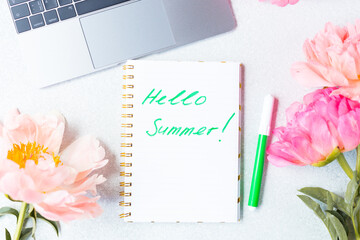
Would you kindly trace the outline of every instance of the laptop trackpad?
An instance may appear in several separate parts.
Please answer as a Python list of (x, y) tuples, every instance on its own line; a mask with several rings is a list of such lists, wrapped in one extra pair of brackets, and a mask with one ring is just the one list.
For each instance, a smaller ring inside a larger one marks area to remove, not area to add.
[(175, 42), (162, 0), (141, 0), (136, 2), (127, 4), (113, 9), (82, 18), (80, 20), (93, 63), (95, 68), (99, 68), (114, 64), (145, 55), (156, 51), (165, 48), (175, 45)]

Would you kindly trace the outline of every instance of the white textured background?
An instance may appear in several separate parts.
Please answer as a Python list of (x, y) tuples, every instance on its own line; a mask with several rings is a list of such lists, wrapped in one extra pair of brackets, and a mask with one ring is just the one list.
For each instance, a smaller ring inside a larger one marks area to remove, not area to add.
[[(291, 78), (289, 70), (292, 63), (304, 59), (302, 52), (302, 44), (306, 38), (311, 37), (329, 21), (339, 24), (353, 23), (360, 15), (360, 0), (301, 0), (298, 5), (281, 8), (253, 0), (233, 0), (233, 7), (238, 23), (237, 29), (229, 33), (161, 54), (148, 57), (148, 59), (171, 60), (215, 60), (241, 61), (245, 64), (244, 151), (243, 178), (244, 206), (241, 224), (129, 224), (122, 222), (117, 215), (123, 211), (118, 205), (119, 179), (120, 108), (120, 68), (115, 68), (41, 90), (30, 90), (21, 82), (26, 81), (16, 40), (16, 36), (6, 1), (2, 0), (0, 4), (0, 120), (10, 108), (18, 107), (23, 112), (33, 113), (49, 111), (55, 109), (63, 113), (67, 120), (67, 129), (65, 135), (65, 145), (84, 134), (91, 133), (98, 137), (106, 149), (110, 163), (102, 172), (109, 180), (98, 190), (102, 196), (100, 203), (104, 210), (103, 215), (97, 219), (76, 221), (69, 224), (61, 224), (61, 239), (118, 239), (122, 240), (155, 239), (194, 239), (198, 240), (207, 239), (300, 239), (330, 239), (327, 231), (320, 220), (296, 197), (297, 189), (306, 186), (319, 186), (327, 188), (339, 194), (343, 193), (348, 179), (336, 163), (320, 169), (309, 167), (296, 167), (278, 168), (266, 165), (261, 205), (256, 212), (249, 212), (246, 207), (257, 140), (257, 133), (263, 96), (268, 93), (275, 95), (279, 100), (276, 125), (284, 124), (284, 110), (292, 102), (300, 99), (308, 90), (300, 86)], [(37, 239), (56, 239), (56, 235), (47, 224), (38, 224)], [(0, 239), (4, 239), (3, 228), (7, 227), (13, 233), (16, 219), (12, 216), (0, 217)], [(1, 196), (0, 205), (14, 205)]]

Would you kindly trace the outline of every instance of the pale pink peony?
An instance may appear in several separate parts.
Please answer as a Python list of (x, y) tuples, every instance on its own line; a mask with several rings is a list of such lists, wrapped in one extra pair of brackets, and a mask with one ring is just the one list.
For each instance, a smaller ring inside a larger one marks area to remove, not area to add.
[(267, 159), (276, 166), (285, 166), (290, 164), (299, 165), (307, 165), (322, 166), (330, 162), (335, 159), (334, 153), (346, 152), (352, 150), (358, 146), (360, 142), (360, 103), (339, 95), (332, 95), (336, 88), (328, 88), (315, 91), (303, 97), (303, 104), (297, 102), (291, 105), (287, 110), (287, 123), (286, 127), (279, 127), (274, 130), (274, 136), (279, 138), (267, 148)]
[(59, 114), (53, 114), (33, 116), (21, 114), (15, 109), (4, 119), (4, 125), (0, 124), (0, 192), (9, 195), (12, 199), (26, 202), (32, 204), (39, 213), (48, 219), (56, 221), (69, 221), (81, 218), (96, 217), (103, 211), (96, 202), (99, 198), (96, 194), (96, 186), (104, 182), (105, 178), (101, 175), (94, 174), (90, 175), (93, 170), (100, 168), (107, 164), (108, 160), (104, 159), (105, 152), (96, 139), (90, 136), (80, 138), (68, 146), (61, 153), (59, 151), (63, 136), (65, 125), (65, 119)]
[[(294, 5), (292, 4), (296, 4), (299, 0), (271, 0), (271, 3), (281, 7), (283, 7), (289, 4)], [(258, 0), (262, 2), (268, 1), (266, 0)]]
[(335, 94), (340, 94), (355, 100), (360, 100), (360, 20), (357, 20), (355, 24), (344, 27), (336, 26), (331, 23), (327, 23), (324, 30), (320, 32), (311, 40), (306, 40), (303, 47), (307, 60), (306, 62), (301, 62), (295, 63), (292, 67), (291, 72), (294, 78), (304, 85), (312, 87), (320, 87), (324, 86), (331, 87), (340, 87), (332, 93)]

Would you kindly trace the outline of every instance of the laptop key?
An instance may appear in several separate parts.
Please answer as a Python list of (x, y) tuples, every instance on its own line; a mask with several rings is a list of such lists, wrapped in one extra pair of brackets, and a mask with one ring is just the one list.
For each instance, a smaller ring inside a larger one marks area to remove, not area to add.
[(131, 0), (86, 0), (75, 4), (76, 9), (79, 15), (81, 15), (98, 10), (115, 5), (121, 3), (126, 2)]
[(58, 7), (58, 5), (57, 0), (44, 0), (44, 4), (47, 11), (48, 10)]
[(58, 13), (61, 20), (65, 20), (76, 16), (76, 13), (73, 5), (69, 5), (64, 7), (58, 8)]
[(15, 5), (29, 1), (31, 0), (9, 0), (10, 7), (11, 6)]
[(61, 6), (62, 6), (72, 3), (72, 0), (59, 0), (60, 7)]
[(44, 7), (41, 0), (34, 0), (36, 1), (29, 2), (30, 9), (32, 14), (36, 14), (44, 11)]
[(30, 15), (30, 13), (27, 3), (19, 5), (18, 5), (11, 8), (11, 9), (14, 19), (19, 19)]
[(31, 27), (28, 19), (27, 18), (23, 18), (25, 19), (22, 19), (15, 21), (16, 28), (18, 33), (21, 33), (26, 31), (31, 30)]
[(44, 15), (45, 21), (47, 25), (51, 25), (50, 24), (58, 22), (59, 20), (56, 10), (50, 10), (52, 11), (45, 12)]
[(33, 29), (34, 29), (44, 26), (45, 24), (42, 14), (38, 14), (38, 15), (31, 16), (30, 19), (31, 25)]

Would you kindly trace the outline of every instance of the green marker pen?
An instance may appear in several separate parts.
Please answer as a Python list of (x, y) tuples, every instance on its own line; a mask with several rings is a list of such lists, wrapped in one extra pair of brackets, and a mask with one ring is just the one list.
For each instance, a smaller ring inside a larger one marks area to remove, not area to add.
[(270, 127), (271, 123), (274, 104), (275, 99), (272, 95), (267, 95), (264, 99), (264, 103), (259, 131), (259, 135), (258, 140), (255, 160), (252, 179), (250, 192), (248, 204), (250, 210), (254, 210), (258, 205), (259, 198), (262, 180), (263, 171), (265, 156), (266, 149), (267, 139), (270, 133)]

